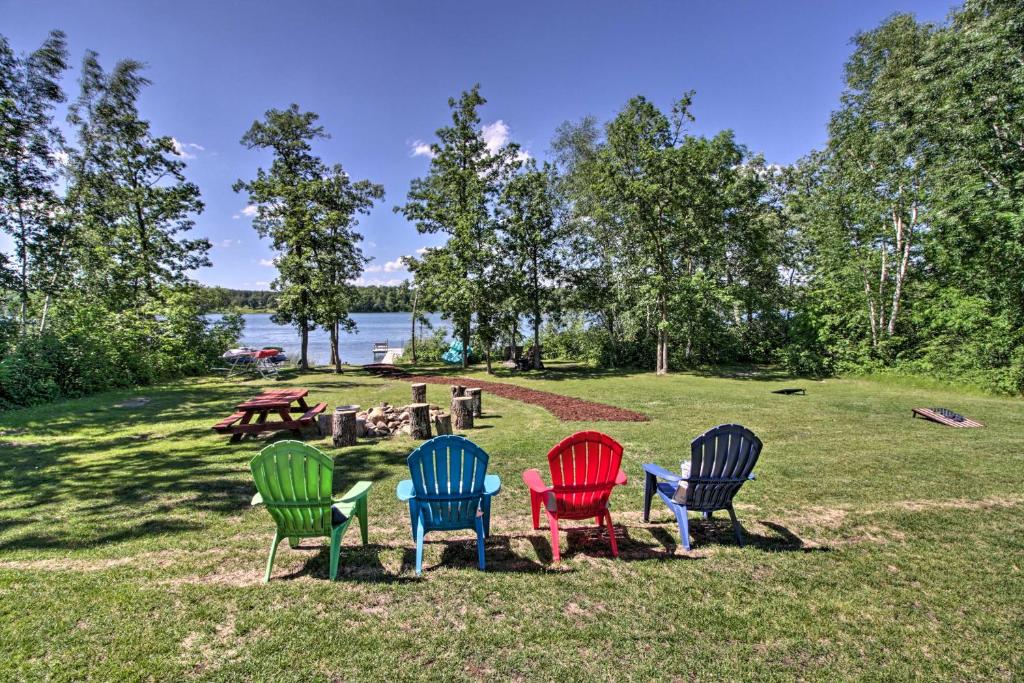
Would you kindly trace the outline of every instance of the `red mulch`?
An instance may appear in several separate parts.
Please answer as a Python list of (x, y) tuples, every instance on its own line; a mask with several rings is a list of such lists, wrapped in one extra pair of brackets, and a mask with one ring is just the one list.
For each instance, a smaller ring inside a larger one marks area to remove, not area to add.
[(649, 417), (643, 414), (609, 405), (528, 388), (509, 383), (493, 382), (455, 376), (412, 375), (394, 365), (378, 364), (363, 365), (363, 368), (376, 374), (407, 381), (443, 385), (460, 384), (469, 387), (478, 387), (494, 395), (543, 407), (563, 421), (617, 421), (638, 422), (649, 421)]

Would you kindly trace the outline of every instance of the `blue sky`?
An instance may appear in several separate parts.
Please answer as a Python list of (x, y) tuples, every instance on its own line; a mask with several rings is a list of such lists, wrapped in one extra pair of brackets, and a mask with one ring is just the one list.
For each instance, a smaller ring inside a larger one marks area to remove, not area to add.
[(665, 108), (685, 90), (696, 89), (694, 131), (710, 134), (729, 127), (741, 142), (776, 163), (789, 163), (823, 143), (828, 115), (836, 105), (853, 33), (871, 28), (896, 11), (912, 12), (921, 20), (942, 21), (953, 3), (915, 0), (760, 2), (623, 2), (603, 1), (502, 3), (410, 2), (198, 2), (0, 0), (0, 30), (18, 51), (34, 49), (52, 27), (66, 31), (76, 69), (65, 83), (73, 98), (83, 50), (97, 50), (106, 68), (125, 56), (144, 61), (153, 84), (142, 96), (141, 109), (156, 133), (174, 136), (188, 156), (187, 176), (199, 185), (206, 205), (194, 232), (212, 239), (212, 266), (195, 274), (200, 282), (238, 288), (267, 288), (274, 275), (271, 248), (252, 231), (244, 197), (230, 191), (236, 178), (250, 178), (268, 156), (243, 149), (238, 139), (266, 109), (294, 103), (318, 113), (331, 138), (315, 147), (326, 163), (340, 162), (354, 178), (368, 178), (385, 186), (386, 198), (361, 224), (365, 252), (374, 259), (363, 279), (368, 283), (387, 283), (408, 276), (395, 260), (440, 239), (419, 233), (391, 208), (403, 202), (411, 179), (426, 171), (427, 159), (414, 154), (417, 143), (433, 141), (433, 132), (448, 121), (447, 98), (479, 82), (488, 101), (481, 114), (496, 141), (508, 135), (535, 157), (544, 158), (556, 125), (591, 113), (605, 122), (633, 95), (643, 94)]

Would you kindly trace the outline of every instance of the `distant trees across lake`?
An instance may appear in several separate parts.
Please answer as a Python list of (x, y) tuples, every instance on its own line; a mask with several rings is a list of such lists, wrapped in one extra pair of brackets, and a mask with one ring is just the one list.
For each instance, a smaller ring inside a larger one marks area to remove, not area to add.
[[(264, 290), (241, 290), (212, 286), (202, 288), (203, 308), (210, 312), (222, 312), (230, 310), (239, 310), (243, 312), (275, 312), (279, 292)], [(355, 313), (378, 312), (402, 312), (411, 311), (413, 307), (413, 292), (407, 283), (392, 286), (378, 285), (354, 286), (351, 290), (351, 296), (348, 311)]]

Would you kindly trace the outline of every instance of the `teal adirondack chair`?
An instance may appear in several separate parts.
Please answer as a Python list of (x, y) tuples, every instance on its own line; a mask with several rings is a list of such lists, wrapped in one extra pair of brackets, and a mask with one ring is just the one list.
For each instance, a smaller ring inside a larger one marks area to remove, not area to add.
[(490, 535), (491, 498), (500, 491), (501, 484), (499, 476), (486, 474), (489, 455), (475, 444), (462, 436), (442, 435), (425, 442), (411, 453), (407, 459), (412, 479), (399, 482), (396, 493), (399, 500), (408, 502), (413, 539), (416, 545), (416, 575), (422, 574), (423, 541), (426, 533), (433, 530), (474, 529), (477, 535), (478, 565), (481, 570), (486, 569), (484, 539)]
[(279, 543), (287, 536), (292, 547), (297, 547), (299, 538), (312, 537), (327, 537), (331, 538), (330, 559), (330, 580), (336, 580), (337, 576), (341, 541), (353, 517), (358, 517), (363, 545), (367, 544), (367, 498), (372, 482), (360, 480), (341, 496), (332, 497), (333, 459), (310, 445), (298, 441), (286, 440), (270, 444), (251, 460), (250, 467), (258, 491), (251, 501), (252, 506), (264, 504), (277, 525), (267, 564), (264, 583), (268, 582)]

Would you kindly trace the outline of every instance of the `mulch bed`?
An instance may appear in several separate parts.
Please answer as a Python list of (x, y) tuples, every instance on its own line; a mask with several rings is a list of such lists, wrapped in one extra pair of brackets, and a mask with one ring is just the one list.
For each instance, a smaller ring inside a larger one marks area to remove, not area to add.
[(374, 374), (414, 382), (442, 385), (460, 384), (469, 387), (478, 387), (494, 395), (543, 407), (562, 421), (609, 421), (642, 422), (649, 421), (649, 417), (643, 414), (609, 405), (524, 387), (509, 383), (493, 382), (455, 376), (413, 375), (393, 365), (381, 364), (370, 364), (362, 367)]

